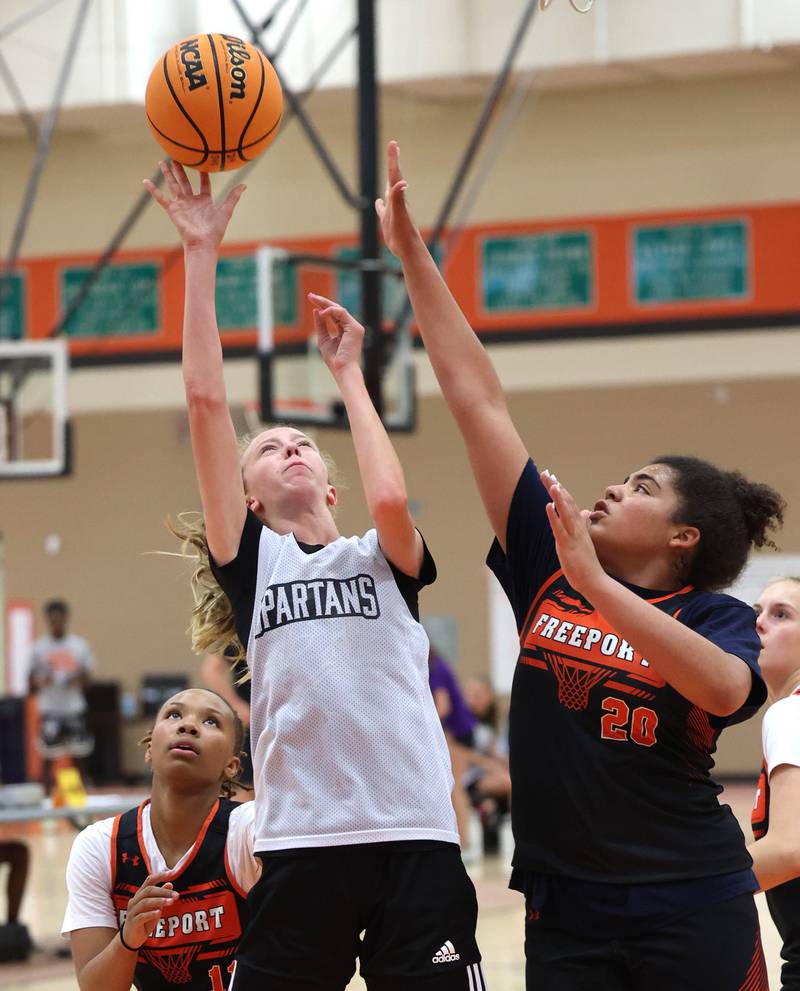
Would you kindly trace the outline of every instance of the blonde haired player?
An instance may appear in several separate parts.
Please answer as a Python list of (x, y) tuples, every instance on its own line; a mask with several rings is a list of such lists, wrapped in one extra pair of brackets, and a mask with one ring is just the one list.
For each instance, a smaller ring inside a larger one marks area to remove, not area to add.
[(218, 694), (201, 688), (178, 693), (163, 704), (146, 739), (146, 759), (153, 771), (151, 798), (139, 807), (89, 826), (75, 838), (67, 868), (68, 905), (61, 932), (69, 936), (80, 991), (128, 991), (132, 983), (141, 991), (154, 991), (180, 984), (193, 991), (223, 991), (230, 983), (234, 954), (247, 919), (246, 894), (258, 877), (260, 865), (253, 856), (253, 803), (239, 805), (223, 797), (237, 779), (244, 729), (230, 706)]
[(256, 852), (264, 864), (262, 879), (249, 895), (252, 917), (238, 952), (234, 990), (339, 991), (350, 981), (357, 958), (370, 991), (405, 991), (416, 981), (430, 991), (483, 991), (475, 932), (477, 906), (474, 889), (462, 865), (450, 793), (453, 785), (446, 745), (428, 686), (428, 641), (418, 617), (418, 592), (435, 578), (435, 565), (410, 515), (402, 467), (366, 390), (360, 363), (364, 329), (345, 309), (320, 296), (311, 296), (319, 349), (338, 386), (346, 408), (368, 510), (375, 525), (362, 536), (342, 537), (330, 512), (338, 500), (323, 457), (311, 437), (292, 427), (273, 427), (257, 435), (240, 457), (225, 393), (222, 356), (214, 306), (214, 283), (219, 245), (243, 187), (238, 186), (220, 206), (214, 204), (207, 175), (196, 195), (182, 166), (163, 163), (169, 197), (147, 184), (183, 239), (186, 275), (183, 353), (184, 380), (207, 542), (193, 538), (230, 601), (227, 614), (205, 584), (194, 617), (206, 641), (215, 626), (221, 639), (234, 626), (252, 674), (251, 731), (256, 797)]
[(756, 842), (749, 847), (756, 876), (766, 896), (770, 912), (782, 939), (782, 991), (798, 991), (800, 987), (800, 786), (800, 577), (786, 577), (770, 582), (756, 602), (757, 628), (762, 644), (760, 665), (769, 690), (770, 705), (764, 716), (762, 728), (763, 762), (752, 820)]

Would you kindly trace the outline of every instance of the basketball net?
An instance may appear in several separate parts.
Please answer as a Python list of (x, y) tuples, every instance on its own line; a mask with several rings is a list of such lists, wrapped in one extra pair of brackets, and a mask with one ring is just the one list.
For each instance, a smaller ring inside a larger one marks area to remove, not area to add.
[(168, 984), (189, 984), (192, 980), (192, 975), (190, 969), (193, 960), (199, 949), (201, 944), (195, 943), (169, 951), (156, 951), (144, 950), (144, 956), (147, 962), (158, 969)]
[(558, 682), (558, 700), (566, 708), (572, 711), (581, 711), (587, 709), (590, 690), (613, 672), (609, 669), (601, 668), (588, 668), (579, 665), (560, 655), (546, 652), (545, 655)]
[[(578, 0), (569, 0), (570, 3), (574, 10), (579, 13), (589, 13), (593, 6), (594, 0), (584, 0), (582, 7), (578, 2)], [(539, 0), (539, 7), (540, 11), (546, 10), (551, 4), (553, 0)]]

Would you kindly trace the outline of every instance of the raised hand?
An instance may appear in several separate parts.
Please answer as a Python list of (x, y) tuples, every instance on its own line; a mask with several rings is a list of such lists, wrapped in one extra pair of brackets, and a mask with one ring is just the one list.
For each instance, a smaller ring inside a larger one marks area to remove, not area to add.
[(242, 183), (233, 188), (222, 203), (215, 205), (211, 193), (211, 182), (208, 173), (200, 173), (200, 192), (195, 194), (184, 167), (179, 163), (169, 160), (159, 162), (171, 199), (163, 193), (149, 180), (144, 180), (143, 184), (153, 198), (163, 209), (175, 226), (186, 248), (205, 248), (216, 249), (221, 242), (236, 205), (246, 187)]
[(319, 350), (326, 365), (336, 377), (349, 367), (360, 367), (360, 362), (365, 329), (345, 308), (331, 300), (317, 294), (309, 293), (308, 297), (314, 307), (313, 314)]
[(178, 897), (178, 893), (173, 890), (172, 882), (159, 883), (169, 876), (169, 873), (149, 875), (128, 904), (126, 918), (121, 930), (123, 941), (129, 948), (140, 948), (151, 935), (163, 913)]
[(408, 186), (401, 173), (399, 159), (399, 147), (396, 141), (390, 141), (387, 150), (387, 184), (384, 199), (377, 199), (375, 203), (376, 211), (381, 224), (383, 238), (387, 246), (394, 255), (400, 257), (419, 235), (418, 231), (409, 212), (405, 197), (405, 192)]
[(545, 507), (555, 540), (557, 553), (565, 575), (571, 586), (591, 600), (591, 593), (597, 582), (601, 582), (607, 577), (598, 559), (589, 531), (589, 510), (580, 510), (572, 496), (549, 471), (540, 472), (540, 478), (552, 501)]

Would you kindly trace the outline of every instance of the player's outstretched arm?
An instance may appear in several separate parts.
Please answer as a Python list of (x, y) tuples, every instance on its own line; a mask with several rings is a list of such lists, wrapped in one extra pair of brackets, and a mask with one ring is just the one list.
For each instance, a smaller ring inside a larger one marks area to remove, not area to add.
[(346, 408), (363, 487), (370, 515), (376, 527), (382, 551), (388, 560), (405, 574), (418, 577), (423, 557), (422, 539), (409, 512), (404, 474), (395, 450), (367, 392), (360, 363), (364, 333), (364, 328), (342, 307), (327, 298), (314, 294), (308, 294), (314, 308), (314, 318), (318, 344), (322, 357), (335, 379)]
[(171, 161), (160, 163), (169, 195), (165, 195), (146, 179), (144, 184), (152, 196), (167, 214), (179, 233), (184, 247), (185, 287), (183, 347), (183, 373), (194, 457), (204, 515), (209, 550), (218, 564), (227, 564), (237, 554), (246, 512), (237, 441), (227, 402), (223, 373), (223, 359), (216, 317), (214, 296), (218, 250), (234, 209), (245, 187), (241, 185), (234, 188), (221, 204), (214, 204), (209, 175), (201, 172), (199, 193), (195, 194), (183, 166)]
[(384, 199), (376, 201), (376, 206), (386, 244), (401, 262), (410, 299), (428, 355), (445, 398), (465, 439), (471, 464), (488, 517), (501, 544), (505, 547), (507, 518), (511, 499), (528, 456), (526, 449), (510, 417), (502, 388), (492, 363), (449, 290), (409, 213), (405, 199), (406, 184), (400, 170), (398, 145), (392, 141), (388, 147), (387, 187)]
[(800, 817), (800, 767), (783, 763), (774, 769), (769, 780), (769, 828), (765, 836), (751, 844), (748, 849), (753, 859), (753, 869), (761, 890), (768, 890), (800, 876), (800, 832), (796, 826)]

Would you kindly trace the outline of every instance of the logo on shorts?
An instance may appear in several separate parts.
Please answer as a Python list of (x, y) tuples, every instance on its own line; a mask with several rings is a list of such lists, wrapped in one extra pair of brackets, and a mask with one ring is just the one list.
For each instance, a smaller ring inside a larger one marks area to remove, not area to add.
[(436, 953), (431, 960), (435, 964), (458, 961), (460, 959), (460, 955), (456, 952), (453, 944), (448, 940)]

